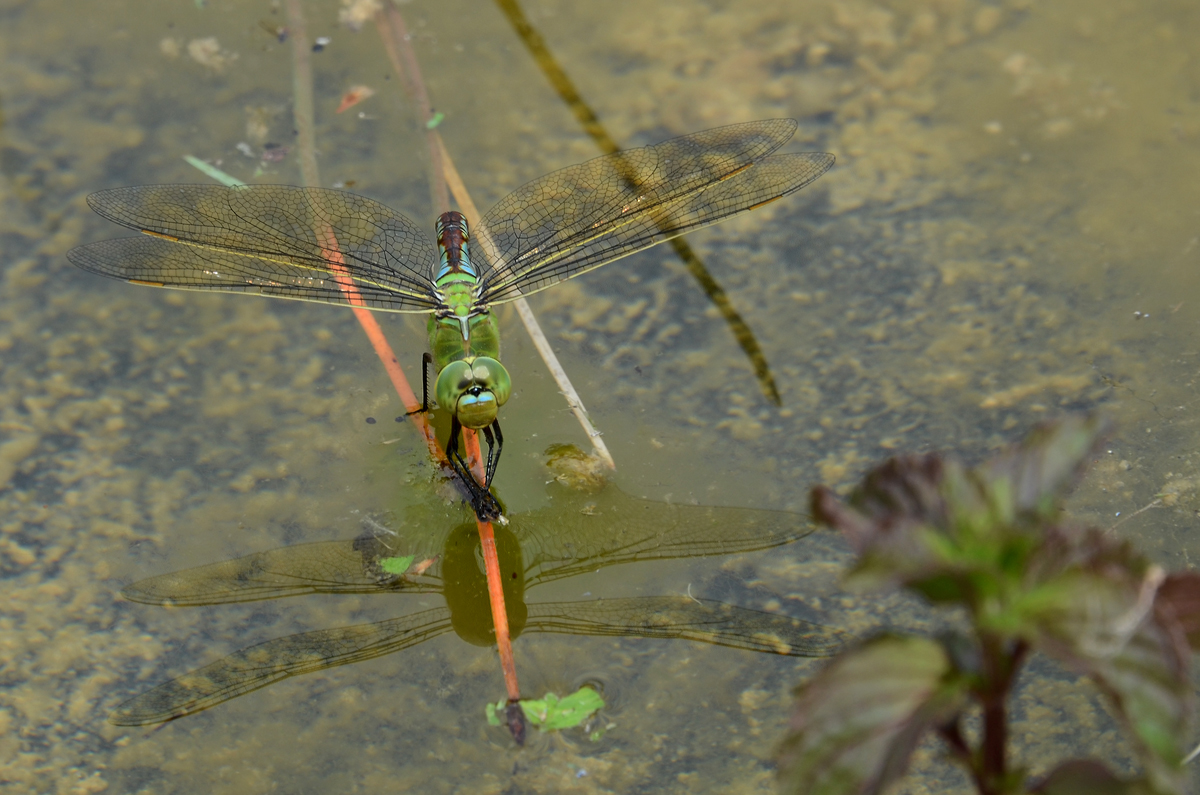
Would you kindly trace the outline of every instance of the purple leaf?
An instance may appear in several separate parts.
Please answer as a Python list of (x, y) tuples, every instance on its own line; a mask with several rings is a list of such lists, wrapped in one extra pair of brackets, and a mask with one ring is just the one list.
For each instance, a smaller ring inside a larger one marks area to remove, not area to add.
[(1185, 635), (1193, 650), (1200, 650), (1200, 573), (1192, 572), (1181, 572), (1168, 575), (1158, 590), (1155, 601), (1155, 607), (1164, 621), (1175, 621), (1181, 632)]
[(945, 722), (963, 708), (967, 694), (966, 678), (957, 676), (950, 659), (940, 643), (930, 639), (887, 635), (875, 638), (836, 659), (798, 690), (790, 731), (780, 750), (779, 775), (786, 792), (810, 795), (871, 795), (879, 793), (904, 773), (911, 754), (925, 730)]
[(1055, 520), (1060, 501), (1082, 475), (1095, 452), (1111, 429), (1111, 421), (1099, 414), (1075, 415), (1037, 426), (1019, 443), (1009, 447), (974, 470), (973, 474), (994, 500), (1004, 499), (1004, 504), (993, 503), (993, 507), (1010, 521), (1030, 513), (1043, 520)]
[(812, 512), (817, 520), (840, 530), (854, 549), (860, 553), (887, 537), (902, 536), (914, 526), (945, 524), (946, 508), (939, 490), (943, 474), (942, 458), (935, 454), (920, 456), (907, 456), (892, 458), (866, 475), (862, 484), (854, 490), (847, 504), (843, 505), (829, 489), (817, 486), (812, 492)]
[(1183, 793), (1183, 778), (1180, 764), (1190, 732), (1195, 696), (1188, 677), (1190, 650), (1178, 621), (1164, 619), (1155, 597), (1166, 579), (1161, 567), (1129, 565), (1122, 573), (1117, 566), (1088, 569), (1079, 567), (1058, 575), (1042, 588), (1041, 609), (1027, 613), (1040, 632), (1034, 642), (1038, 648), (1089, 674), (1107, 696), (1131, 731), (1146, 766), (1147, 774), (1156, 791)]

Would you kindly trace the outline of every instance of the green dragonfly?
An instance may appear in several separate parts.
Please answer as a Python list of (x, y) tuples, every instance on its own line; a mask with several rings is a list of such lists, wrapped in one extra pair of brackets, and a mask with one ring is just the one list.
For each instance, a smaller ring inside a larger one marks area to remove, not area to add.
[[(307, 594), (442, 594), (445, 605), (378, 622), (295, 634), (250, 646), (145, 692), (120, 705), (109, 717), (117, 725), (140, 725), (164, 722), (200, 711), (290, 677), (392, 654), (452, 630), (472, 645), (489, 646), (495, 643), (486, 580), (479, 564), (479, 539), (476, 524), (461, 524), (447, 534), (420, 530), (445, 519), (442, 505), (408, 511), (405, 525), (395, 530), (376, 522), (357, 539), (294, 545), (146, 579), (126, 587), (121, 593), (132, 601), (154, 605), (193, 606), (254, 601)], [(752, 651), (795, 656), (825, 656), (836, 652), (846, 640), (840, 630), (788, 616), (683, 595), (525, 603), (525, 589), (604, 567), (641, 561), (734, 554), (777, 547), (797, 541), (811, 532), (805, 517), (793, 513), (751, 509), (666, 504), (633, 498), (608, 485), (600, 494), (580, 495), (553, 484), (550, 507), (510, 517), (509, 524), (495, 527), (509, 621), (514, 637), (523, 632), (692, 640)]]
[[(444, 213), (436, 221), (436, 247), (412, 220), (370, 199), (335, 190), (268, 185), (237, 187), (178, 185), (124, 187), (90, 194), (88, 204), (102, 217), (146, 235), (89, 244), (69, 251), (68, 260), (84, 270), (142, 285), (206, 291), (237, 292), (401, 312), (429, 313), (429, 346), (422, 366), (436, 365), (436, 403), (453, 414), (446, 458), (465, 485), (480, 518), (497, 518), (501, 509), (489, 491), (504, 443), (496, 412), (511, 396), (511, 378), (499, 360), (499, 333), (491, 309), (685, 233), (762, 206), (806, 186), (832, 167), (834, 155), (823, 153), (770, 154), (791, 139), (798, 125), (790, 118), (733, 125), (687, 135), (644, 148), (615, 153), (551, 173), (512, 192), (481, 218), (473, 253), (467, 222), (459, 212)], [(458, 448), (463, 427), (482, 431), (489, 445), (484, 480), (477, 483)]]

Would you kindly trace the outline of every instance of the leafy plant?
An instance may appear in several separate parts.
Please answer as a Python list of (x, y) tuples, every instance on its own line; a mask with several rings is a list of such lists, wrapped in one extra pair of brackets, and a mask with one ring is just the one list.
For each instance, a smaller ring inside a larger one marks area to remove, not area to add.
[[(592, 687), (583, 686), (576, 692), (561, 698), (549, 691), (543, 699), (522, 699), (519, 705), (528, 721), (542, 730), (549, 732), (572, 728), (581, 725), (606, 705), (603, 699)], [(495, 726), (501, 725), (509, 706), (504, 699), (496, 703), (486, 705), (485, 716), (489, 724)]]
[[(1103, 417), (1073, 417), (1035, 429), (1025, 440), (970, 470), (953, 458), (934, 454), (893, 458), (869, 473), (845, 503), (823, 486), (812, 491), (813, 516), (841, 532), (859, 556), (846, 581), (856, 589), (907, 588), (935, 604), (965, 607), (971, 634), (947, 633), (935, 638), (882, 634), (835, 658), (823, 671), (798, 688), (791, 728), (779, 753), (780, 777), (787, 791), (812, 795), (883, 792), (905, 772), (913, 750), (926, 732), (939, 734), (983, 795), (1034, 793), (1041, 795), (1182, 795), (1185, 784), (1182, 762), (1196, 705), (1188, 674), (1191, 649), (1200, 645), (1200, 573), (1168, 573), (1111, 533), (1071, 522), (1061, 513), (1062, 498), (1082, 473), (1109, 428)], [(1008, 759), (1008, 697), (1021, 666), (1032, 651), (1040, 651), (1092, 677), (1129, 730), (1143, 769), (1139, 778), (1122, 778), (1098, 760), (1064, 761), (1037, 783)], [(974, 705), (981, 710), (981, 728), (974, 742), (964, 732), (964, 715)]]

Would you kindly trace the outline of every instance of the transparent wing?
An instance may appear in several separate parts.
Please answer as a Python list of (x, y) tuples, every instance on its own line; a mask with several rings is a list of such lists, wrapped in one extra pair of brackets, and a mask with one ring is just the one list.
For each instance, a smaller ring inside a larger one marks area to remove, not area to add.
[(783, 615), (752, 610), (710, 600), (698, 600), (680, 597), (638, 597), (576, 602), (530, 604), (524, 632), (544, 632), (561, 634), (684, 639), (752, 651), (804, 657), (828, 656), (837, 652), (845, 644), (845, 632)]
[(516, 190), (489, 211), (480, 222), (477, 236), (489, 265), (483, 276), (482, 302), (499, 303), (531, 293), (679, 235), (753, 209), (804, 187), (831, 167), (834, 157), (824, 152), (766, 156), (791, 139), (797, 124), (789, 119), (752, 122), (700, 132), (644, 148), (615, 153), (547, 175)]
[(140, 580), (122, 589), (122, 595), (131, 601), (159, 605), (192, 606), (256, 601), (315, 593), (431, 592), (440, 590), (440, 578), (436, 576), (436, 565), (418, 577), (411, 578), (385, 571), (379, 561), (383, 558), (411, 555), (415, 563), (436, 558), (438, 553), (406, 544), (402, 550), (398, 540), (389, 548), (390, 536), (364, 535), (355, 540), (298, 544)]
[(629, 497), (612, 486), (589, 498), (586, 505), (575, 505), (583, 500), (564, 496), (557, 506), (511, 517), (511, 525), (520, 542), (526, 563), (526, 588), (603, 567), (648, 560), (725, 555), (765, 549), (791, 543), (810, 534), (813, 529), (806, 516), (795, 513), (757, 509), (684, 505), (656, 502)]
[(367, 308), (404, 312), (431, 311), (436, 305), (431, 279), (436, 253), (427, 236), (411, 220), (368, 198), (333, 190), (267, 185), (231, 188), (201, 185), (164, 185), (118, 188), (90, 194), (88, 204), (101, 216), (147, 235), (85, 245), (68, 252), (68, 259), (80, 268), (109, 277), (156, 286), (208, 291), (253, 293), (277, 297), (345, 305), (358, 302), (347, 288), (354, 288)]
[(109, 721), (117, 725), (128, 726), (159, 723), (203, 710), (286, 678), (379, 657), (416, 645), (451, 628), (449, 611), (443, 607), (376, 623), (296, 634), (247, 647), (204, 667), (162, 684), (122, 704), (110, 714)]

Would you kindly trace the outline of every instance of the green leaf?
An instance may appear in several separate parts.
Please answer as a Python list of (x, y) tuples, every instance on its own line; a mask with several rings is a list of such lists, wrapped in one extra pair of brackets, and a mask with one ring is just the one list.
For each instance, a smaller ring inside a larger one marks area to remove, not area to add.
[(1062, 763), (1049, 774), (1031, 791), (1032, 795), (1140, 795), (1149, 791), (1144, 782), (1123, 780), (1114, 775), (1104, 764), (1093, 760), (1075, 759)]
[(605, 705), (603, 698), (593, 688), (585, 686), (560, 700), (555, 693), (547, 693), (543, 699), (535, 700), (522, 700), (520, 704), (529, 722), (545, 731), (553, 731), (572, 728), (581, 724)]
[(381, 558), (377, 562), (381, 570), (389, 574), (396, 575), (401, 575), (407, 571), (415, 559), (416, 555), (408, 555), (404, 556), (400, 556)]
[(489, 703), (485, 705), (485, 717), (489, 725), (494, 726), (500, 726), (502, 722), (500, 717), (505, 713), (507, 706), (506, 700), (502, 699), (494, 704)]
[(797, 688), (791, 727), (779, 753), (779, 776), (786, 792), (808, 795), (878, 794), (905, 772), (911, 754), (925, 730), (945, 722), (961, 710), (968, 694), (966, 678), (958, 676), (945, 649), (936, 640), (887, 635), (875, 638), (834, 660), (814, 678)]
[(911, 530), (924, 526), (944, 526), (946, 522), (946, 506), (940, 491), (944, 463), (940, 455), (894, 457), (867, 473), (862, 483), (852, 493), (846, 505), (842, 504), (830, 490), (824, 487), (814, 488), (811, 498), (812, 512), (817, 520), (842, 532), (849, 543), (860, 554), (890, 539), (905, 540)]
[[(1108, 422), (1098, 416), (1074, 417), (1035, 428), (1027, 438), (970, 471), (955, 459), (934, 454), (896, 457), (871, 471), (843, 504), (830, 490), (819, 487), (812, 492), (812, 512), (818, 520), (840, 530), (860, 556), (845, 585), (860, 589), (909, 586), (933, 602), (961, 602), (986, 619), (989, 627), (1007, 635), (1019, 624), (1010, 604), (1024, 585), (1038, 580), (1026, 577), (1029, 565), (1045, 566), (1035, 560), (1046, 540), (1047, 521), (1057, 520), (1062, 499), (1108, 428)], [(1073, 555), (1072, 549), (1054, 550), (1063, 554), (1050, 560), (1056, 570), (1063, 568)]]
[(861, 589), (893, 587), (942, 572), (941, 542), (937, 536), (947, 524), (947, 510), (940, 489), (946, 463), (937, 455), (895, 457), (869, 472), (844, 504), (824, 486), (813, 489), (811, 496), (812, 513), (817, 520), (840, 531), (861, 557), (848, 580), (848, 584)]

